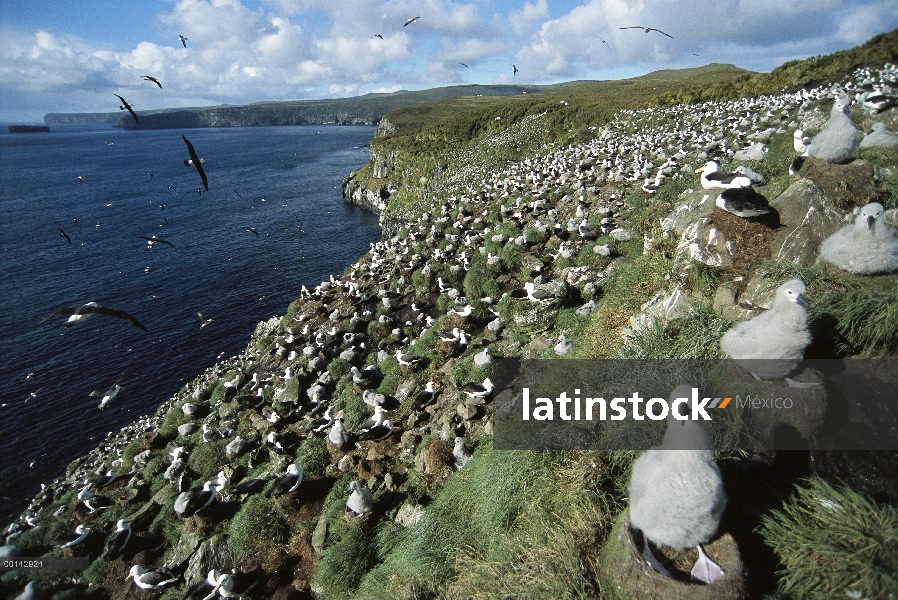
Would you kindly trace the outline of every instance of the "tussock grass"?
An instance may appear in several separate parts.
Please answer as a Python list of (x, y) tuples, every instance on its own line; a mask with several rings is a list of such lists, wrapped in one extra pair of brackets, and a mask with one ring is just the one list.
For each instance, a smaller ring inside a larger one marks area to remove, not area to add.
[(330, 454), (324, 438), (308, 437), (301, 442), (296, 452), (296, 463), (299, 467), (305, 476), (315, 476), (324, 474), (330, 462)]
[(287, 538), (287, 527), (281, 521), (274, 501), (261, 495), (252, 495), (243, 505), (228, 525), (229, 545), (246, 558), (275, 545), (285, 543)]
[(418, 522), (397, 536), (399, 540), (383, 562), (368, 573), (359, 586), (356, 596), (370, 598), (425, 597), (468, 598), (476, 588), (479, 597), (504, 597), (511, 591), (518, 597), (571, 597), (571, 590), (586, 590), (589, 585), (580, 568), (580, 547), (594, 541), (597, 533), (608, 527), (612, 501), (595, 490), (600, 468), (572, 453), (509, 452), (493, 451), (489, 441), (485, 438), (475, 453), (475, 459), (462, 470), (452, 475)]
[(841, 353), (870, 357), (886, 356), (898, 351), (898, 283), (890, 288), (878, 289), (872, 287), (855, 289), (842, 293), (834, 291), (827, 293), (819, 304), (819, 308), (813, 315), (812, 323), (824, 323), (828, 317), (835, 320), (835, 330), (838, 334), (836, 349)]
[(613, 351), (611, 357), (621, 359), (714, 359), (727, 357), (719, 348), (719, 339), (731, 326), (733, 322), (718, 314), (710, 305), (702, 304), (693, 311), (689, 316), (674, 320), (665, 325), (659, 318), (651, 327), (627, 337), (620, 346)]
[(226, 439), (222, 439), (207, 443), (201, 443), (194, 447), (191, 451), (188, 458), (188, 467), (198, 474), (202, 480), (206, 480), (210, 479), (218, 473), (221, 468), (227, 461), (225, 447), (230, 440)]
[[(778, 592), (791, 598), (821, 600), (851, 597), (880, 598), (894, 597), (898, 591), (898, 509), (889, 505), (879, 504), (870, 498), (845, 486), (834, 486), (822, 479), (814, 478), (806, 481), (806, 485), (798, 488), (782, 508), (763, 517), (760, 532), (785, 567), (780, 572)], [(860, 592), (859, 596), (848, 596), (854, 592)]]
[(597, 308), (584, 334), (584, 341), (588, 346), (587, 355), (592, 358), (599, 358), (609, 356), (613, 348), (618, 345), (623, 327), (629, 323), (630, 316), (636, 313), (647, 300), (663, 286), (665, 276), (670, 272), (672, 260), (656, 253), (648, 256), (640, 256), (618, 268), (610, 277), (603, 281), (601, 286), (602, 296), (597, 302)]

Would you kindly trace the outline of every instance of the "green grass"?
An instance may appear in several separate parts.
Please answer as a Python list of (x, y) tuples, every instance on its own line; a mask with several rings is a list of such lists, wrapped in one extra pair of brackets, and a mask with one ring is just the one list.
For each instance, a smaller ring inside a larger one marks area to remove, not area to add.
[(826, 293), (813, 314), (812, 325), (817, 324), (823, 325), (835, 321), (835, 330), (838, 335), (836, 349), (839, 353), (870, 357), (887, 356), (898, 350), (898, 283), (884, 289), (868, 288), (852, 289), (843, 293), (833, 291)]
[(782, 508), (763, 517), (760, 533), (784, 566), (779, 575), (778, 592), (796, 600), (810, 599), (819, 600), (846, 598), (849, 590), (861, 593), (863, 598), (886, 598), (898, 595), (898, 509), (889, 505), (879, 504), (870, 498), (845, 486), (834, 486), (821, 479), (808, 479), (805, 486), (799, 487)]
[(731, 327), (732, 322), (718, 314), (708, 305), (702, 304), (689, 315), (665, 324), (658, 318), (653, 326), (630, 336), (612, 353), (612, 358), (625, 359), (702, 359), (725, 358), (725, 354), (719, 349), (719, 341), (724, 332)]
[(207, 443), (201, 443), (195, 446), (190, 452), (187, 463), (189, 468), (198, 474), (201, 480), (206, 480), (210, 479), (218, 473), (223, 465), (228, 463), (225, 452), (225, 446), (231, 441), (227, 439), (222, 439)]
[(302, 441), (296, 451), (296, 463), (299, 467), (305, 476), (315, 476), (324, 474), (330, 462), (330, 455), (325, 440), (313, 437), (309, 437)]
[(286, 525), (282, 523), (274, 501), (261, 495), (252, 495), (243, 505), (228, 525), (229, 545), (244, 557), (248, 557), (271, 548), (274, 545), (282, 544), (286, 542), (288, 531)]
[(361, 580), (356, 596), (368, 598), (423, 597), (468, 598), (474, 589), (480, 597), (504, 597), (512, 589), (516, 597), (570, 598), (574, 590), (585, 590), (588, 584), (580, 568), (578, 544), (590, 540), (610, 522), (607, 516), (612, 512), (608, 496), (594, 493), (596, 470), (572, 454), (494, 451), (486, 438), (477, 449), (474, 461), (450, 477), (417, 524), (397, 533), (394, 548)]

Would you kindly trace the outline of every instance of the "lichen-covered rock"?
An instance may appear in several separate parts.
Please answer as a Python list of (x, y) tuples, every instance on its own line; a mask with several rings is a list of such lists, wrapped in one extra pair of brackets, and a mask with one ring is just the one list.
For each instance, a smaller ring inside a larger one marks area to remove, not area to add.
[(659, 292), (651, 299), (643, 305), (640, 313), (630, 318), (630, 326), (633, 331), (639, 332), (651, 327), (658, 318), (663, 322), (687, 316), (692, 312), (692, 305), (679, 285), (668, 291), (664, 290)]
[(708, 217), (702, 217), (685, 228), (676, 251), (674, 261), (674, 270), (677, 271), (684, 268), (690, 261), (694, 260), (711, 266), (726, 267), (732, 265), (735, 249), (724, 233), (719, 230)]
[(805, 266), (813, 264), (817, 257), (820, 243), (840, 228), (844, 222), (842, 216), (831, 204), (820, 189), (813, 181), (803, 178), (792, 184), (786, 191), (770, 203), (780, 214), (780, 221), (789, 227), (776, 236), (771, 248), (771, 257), (779, 261), (791, 262)]

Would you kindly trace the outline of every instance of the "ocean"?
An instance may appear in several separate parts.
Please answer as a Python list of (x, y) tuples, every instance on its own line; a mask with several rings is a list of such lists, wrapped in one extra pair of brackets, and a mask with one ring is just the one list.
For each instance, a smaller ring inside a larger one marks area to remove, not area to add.
[[(43, 484), (64, 474), (66, 464), (96, 446), (107, 434), (154, 410), (208, 366), (243, 349), (258, 322), (284, 313), (303, 285), (312, 287), (358, 260), (380, 236), (377, 215), (343, 202), (340, 187), (343, 177), (366, 164), (373, 127), (280, 127), (139, 131), (124, 131), (106, 126), (57, 126), (48, 134), (0, 134), (0, 371), (4, 380), (0, 394), (0, 523), (11, 522)], [(91, 301), (127, 312), (147, 327), (145, 332), (115, 317), (95, 315), (71, 328), (64, 328), (65, 315), (40, 322), (62, 307), (74, 308)], [(189, 156), (181, 134), (189, 139), (204, 162), (210, 190), (199, 194), (201, 183), (197, 170), (182, 163)], [(122, 390), (103, 412), (91, 391), (107, 389), (123, 375)], [(143, 236), (155, 236), (171, 243), (148, 248)], [(201, 328), (198, 311), (213, 322)]]

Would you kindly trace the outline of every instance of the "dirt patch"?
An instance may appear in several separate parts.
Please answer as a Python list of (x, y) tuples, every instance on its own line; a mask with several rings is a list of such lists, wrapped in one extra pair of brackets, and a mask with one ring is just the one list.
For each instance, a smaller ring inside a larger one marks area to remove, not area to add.
[(882, 201), (881, 192), (875, 185), (873, 168), (871, 164), (862, 160), (856, 160), (844, 165), (832, 164), (809, 156), (805, 161), (800, 171), (800, 175), (814, 181), (839, 210), (849, 211), (856, 207), (861, 207), (871, 202)]
[(771, 255), (771, 246), (783, 226), (776, 209), (771, 208), (770, 213), (752, 218), (742, 218), (724, 211), (716, 211), (709, 217), (716, 228), (732, 242), (735, 252), (732, 265), (721, 270), (721, 280), (734, 282), (741, 292), (745, 288), (754, 271), (753, 264), (761, 260), (769, 259)]

